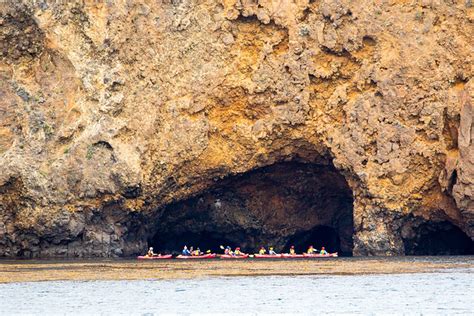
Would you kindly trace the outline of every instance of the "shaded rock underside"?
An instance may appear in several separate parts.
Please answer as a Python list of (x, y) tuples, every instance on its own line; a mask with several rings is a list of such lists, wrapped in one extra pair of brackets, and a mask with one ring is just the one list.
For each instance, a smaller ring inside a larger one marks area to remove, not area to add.
[[(186, 242), (216, 251), (219, 245), (239, 246), (249, 251), (257, 251), (259, 246), (273, 246), (277, 249), (287, 250), (291, 243), (295, 243), (298, 250), (303, 251), (311, 242), (316, 247), (325, 246), (335, 251), (351, 254), (352, 250), (353, 220), (352, 209), (352, 194), (344, 178), (333, 169), (327, 166), (293, 163), (280, 163), (221, 181), (204, 193), (185, 201), (168, 205), (160, 216), (154, 229), (157, 233), (150, 242), (157, 249), (167, 252), (180, 249)], [(319, 239), (313, 235), (321, 232)]]

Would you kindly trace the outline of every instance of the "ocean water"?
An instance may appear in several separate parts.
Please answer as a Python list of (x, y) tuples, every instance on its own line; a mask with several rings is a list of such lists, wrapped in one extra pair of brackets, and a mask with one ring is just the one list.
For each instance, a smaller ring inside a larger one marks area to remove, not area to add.
[(452, 272), (375, 275), (279, 276), (237, 277), (217, 277), (197, 279), (121, 281), (56, 281), (13, 283), (0, 284), (0, 315), (24, 314), (49, 315), (79, 314), (84, 315), (151, 315), (174, 314), (330, 314), (363, 315), (474, 315), (474, 275), (472, 269), (458, 269)]

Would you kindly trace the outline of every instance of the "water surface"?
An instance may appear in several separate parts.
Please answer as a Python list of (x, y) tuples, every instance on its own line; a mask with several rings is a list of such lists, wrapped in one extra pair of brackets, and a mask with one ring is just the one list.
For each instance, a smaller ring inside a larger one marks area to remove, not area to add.
[(373, 314), (444, 315), (449, 314), (474, 315), (474, 256), (461, 257), (343, 258), (324, 260), (269, 260), (227, 261), (217, 260), (185, 262), (176, 260), (161, 262), (139, 262), (135, 260), (22, 260), (0, 260), (0, 315), (29, 314), (39, 315), (90, 314), (150, 315), (155, 314), (282, 314)]
[(183, 280), (99, 281), (56, 281), (0, 284), (1, 314), (7, 315), (18, 314), (129, 314), (144, 315), (170, 313), (232, 313), (236, 314), (273, 313), (309, 314), (314, 313), (358, 314), (414, 314), (418, 315), (443, 314), (473, 314), (473, 286), (474, 278), (472, 272), (466, 272), (381, 275), (322, 276), (300, 276), (224, 277)]

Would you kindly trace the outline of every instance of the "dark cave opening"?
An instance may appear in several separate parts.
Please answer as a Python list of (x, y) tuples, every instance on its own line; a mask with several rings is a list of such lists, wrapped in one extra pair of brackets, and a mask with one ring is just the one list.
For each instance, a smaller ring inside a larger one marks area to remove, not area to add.
[(181, 248), (185, 245), (189, 248), (192, 247), (195, 249), (199, 248), (203, 252), (209, 250), (214, 253), (221, 252), (219, 246), (221, 245), (230, 246), (234, 248), (239, 246), (226, 238), (226, 236), (217, 232), (184, 232), (179, 234), (159, 234), (155, 235), (151, 242), (155, 249), (160, 252), (177, 254), (181, 252)]
[(319, 250), (323, 247), (327, 248), (332, 252), (337, 252), (343, 255), (351, 255), (343, 251), (341, 251), (340, 240), (339, 236), (337, 232), (334, 228), (326, 226), (318, 226), (308, 231), (299, 233), (292, 236), (288, 241), (285, 248), (288, 249), (292, 246), (294, 246), (296, 251), (299, 253), (305, 252), (308, 246), (311, 245), (316, 249)]
[(343, 176), (331, 165), (296, 162), (282, 162), (250, 171), (242, 174), (230, 176), (216, 182), (207, 190), (186, 200), (174, 203), (165, 207), (157, 218), (154, 233), (148, 240), (149, 246), (154, 246), (155, 252), (170, 253), (180, 252), (184, 245), (198, 247), (202, 250), (219, 251), (219, 245), (235, 247), (240, 246), (245, 252), (256, 252), (260, 246), (274, 247), (277, 252), (288, 252), (290, 246), (294, 244), (299, 253), (305, 251), (308, 245), (312, 245), (319, 249), (324, 245), (329, 252), (338, 252), (344, 255), (352, 255), (353, 215), (353, 201), (352, 192)]
[(458, 227), (446, 221), (441, 222), (427, 222), (420, 225), (414, 229), (415, 233), (415, 237), (404, 240), (405, 252), (408, 255), (474, 255), (474, 241), (468, 236)]

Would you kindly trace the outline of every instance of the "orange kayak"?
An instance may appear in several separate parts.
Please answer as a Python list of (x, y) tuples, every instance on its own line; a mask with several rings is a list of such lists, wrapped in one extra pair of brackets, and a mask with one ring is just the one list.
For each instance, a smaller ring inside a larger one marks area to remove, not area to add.
[(243, 255), (220, 255), (219, 257), (222, 259), (244, 259), (249, 257), (249, 255), (247, 254)]
[(338, 253), (337, 252), (335, 253), (330, 253), (325, 255), (319, 254), (303, 254), (304, 258), (325, 258), (334, 257), (338, 257)]
[(284, 258), (294, 259), (295, 258), (303, 258), (305, 257), (304, 254), (285, 254), (287, 253), (280, 255)]
[(255, 254), (254, 256), (255, 258), (264, 259), (277, 259), (282, 258), (282, 255), (280, 254), (274, 255), (264, 254), (266, 255)]
[(172, 255), (170, 254), (168, 255), (159, 255), (150, 257), (148, 256), (138, 256), (137, 259), (140, 260), (154, 260), (171, 259), (172, 257)]
[(179, 255), (175, 258), (180, 259), (209, 259), (216, 258), (217, 255), (215, 254), (204, 254), (206, 255), (194, 256), (189, 256)]

